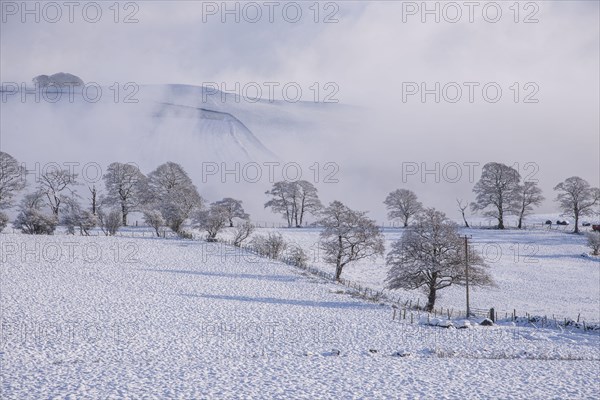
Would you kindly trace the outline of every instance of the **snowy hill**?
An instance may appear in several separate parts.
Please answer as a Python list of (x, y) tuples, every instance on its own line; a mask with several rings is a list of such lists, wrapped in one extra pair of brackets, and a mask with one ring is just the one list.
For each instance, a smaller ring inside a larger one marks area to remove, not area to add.
[[(3, 146), (14, 154), (32, 156), (30, 152), (23, 151), (26, 144), (46, 140), (69, 141), (69, 148), (44, 148), (45, 159), (72, 159), (73, 153), (80, 157), (99, 162), (103, 161), (110, 162), (106, 152), (98, 151), (104, 147), (101, 143), (88, 147), (90, 137), (101, 138), (106, 142), (118, 142), (120, 151), (128, 153), (128, 160), (140, 163), (149, 158), (158, 158), (148, 162), (154, 165), (168, 157), (180, 153), (198, 159), (215, 162), (228, 161), (246, 162), (277, 158), (235, 114), (227, 111), (227, 104), (218, 104), (213, 101), (202, 104), (202, 88), (165, 85), (143, 87), (91, 87), (85, 93), (81, 87), (59, 90), (55, 88), (45, 89), (36, 95), (28, 89), (8, 93), (6, 86), (3, 94), (2, 117)], [(198, 104), (186, 96), (198, 95)]]

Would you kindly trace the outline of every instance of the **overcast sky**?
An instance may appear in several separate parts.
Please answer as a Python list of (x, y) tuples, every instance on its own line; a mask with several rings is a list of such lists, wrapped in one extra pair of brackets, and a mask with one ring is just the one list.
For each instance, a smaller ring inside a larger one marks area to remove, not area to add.
[[(296, 23), (296, 4), (276, 3), (271, 10), (265, 3), (229, 3), (229, 9), (239, 10), (240, 23), (235, 22), (236, 14), (225, 14), (220, 2), (122, 2), (117, 16), (111, 2), (99, 2), (102, 15), (97, 19), (95, 7), (83, 1), (73, 11), (73, 22), (69, 21), (69, 8), (61, 6), (62, 17), (56, 17), (56, 10), (38, 3), (40, 22), (22, 9), (24, 3), (2, 1), (0, 76), (3, 82), (29, 82), (33, 76), (63, 71), (76, 74), (86, 82), (156, 84), (174, 83), (196, 85), (205, 83), (298, 82), (306, 95), (311, 84), (333, 82), (340, 88), (335, 98), (362, 111), (353, 113), (351, 126), (323, 140), (327, 145), (289, 140), (289, 146), (301, 148), (306, 166), (311, 160), (311, 145), (318, 160), (328, 158), (340, 164), (340, 185), (322, 190), (325, 201), (344, 196), (354, 208), (371, 209), (375, 217), (384, 218), (382, 202), (386, 194), (397, 187), (409, 187), (419, 193), (425, 203), (439, 207), (455, 217), (454, 196), (472, 200), (469, 181), (435, 183), (430, 175), (426, 184), (411, 176), (406, 183), (400, 179), (403, 165), (449, 165), (493, 161), (519, 164), (521, 175), (535, 174), (548, 199), (541, 211), (554, 211), (552, 186), (571, 175), (581, 175), (597, 187), (600, 178), (599, 97), (599, 3), (594, 1), (521, 2), (518, 8), (509, 8), (514, 2), (479, 2), (472, 11), (462, 3), (428, 2), (429, 8), (440, 7), (440, 22), (431, 14), (422, 15), (421, 2), (334, 2), (302, 2), (302, 15)], [(462, 97), (455, 104), (446, 100), (456, 95), (454, 83), (437, 104), (431, 94), (422, 102), (419, 93), (407, 97), (411, 82), (426, 83), (428, 89), (454, 82), (462, 88)], [(503, 91), (500, 101), (493, 103), (483, 98), (482, 87), (490, 82)], [(12, 133), (2, 130), (3, 151), (11, 152), (6, 137)], [(474, 82), (474, 98), (471, 104), (466, 82)], [(269, 139), (255, 132), (267, 147)], [(500, 4), (501, 16), (496, 17), (496, 4)], [(28, 2), (28, 7), (35, 10), (36, 2)], [(518, 87), (518, 103), (513, 99)]]

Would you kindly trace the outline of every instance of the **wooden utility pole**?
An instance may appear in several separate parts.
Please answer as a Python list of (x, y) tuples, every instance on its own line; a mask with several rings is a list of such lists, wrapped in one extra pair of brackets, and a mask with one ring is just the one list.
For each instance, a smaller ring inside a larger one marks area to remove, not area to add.
[(470, 311), (469, 290), (469, 271), (468, 250), (468, 238), (466, 234), (464, 238), (465, 242), (465, 267), (466, 289), (466, 314), (467, 320), (471, 315)]

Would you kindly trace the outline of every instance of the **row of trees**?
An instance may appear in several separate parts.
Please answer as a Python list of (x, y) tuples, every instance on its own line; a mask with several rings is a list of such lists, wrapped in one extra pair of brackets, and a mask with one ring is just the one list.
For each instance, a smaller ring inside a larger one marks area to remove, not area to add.
[[(474, 212), (481, 212), (484, 216), (496, 219), (498, 229), (505, 229), (505, 218), (509, 215), (515, 215), (518, 219), (518, 228), (522, 229), (524, 218), (528, 215), (545, 199), (536, 182), (530, 181), (521, 182), (521, 177), (517, 170), (504, 164), (494, 162), (486, 164), (483, 168), (481, 179), (474, 186), (473, 191), (476, 197), (474, 202), (470, 203), (470, 208)], [(569, 178), (555, 186), (554, 190), (558, 192), (556, 198), (563, 215), (574, 219), (574, 232), (579, 233), (579, 223), (581, 216), (598, 215), (598, 206), (600, 202), (600, 189), (593, 187), (582, 178), (576, 176)], [(389, 220), (401, 220), (405, 227), (409, 225), (409, 220), (423, 211), (423, 206), (418, 200), (416, 194), (406, 189), (399, 189), (390, 193), (383, 203), (387, 206)], [(469, 204), (457, 199), (458, 208), (462, 215), (465, 226), (469, 227), (465, 214)]]
[[(164, 163), (146, 176), (134, 165), (115, 162), (109, 165), (103, 177), (105, 191), (101, 193), (95, 185), (89, 185), (89, 208), (81, 205), (81, 197), (76, 190), (80, 185), (77, 175), (66, 169), (49, 169), (38, 176), (34, 190), (25, 195), (18, 206), (18, 214), (13, 226), (28, 234), (52, 234), (59, 223), (63, 223), (72, 234), (77, 227), (82, 234), (87, 235), (93, 227), (98, 226), (107, 234), (114, 234), (119, 227), (128, 225), (128, 215), (133, 212), (142, 212), (146, 223), (154, 228), (158, 236), (161, 227), (167, 226), (176, 233), (184, 236), (190, 234), (183, 231), (184, 223), (192, 218), (200, 224), (205, 213), (205, 202), (185, 170), (178, 164), (171, 162)], [(0, 151), (0, 209), (10, 208), (17, 193), (26, 187), (25, 169), (9, 154)], [(219, 215), (229, 226), (233, 226), (233, 218), (246, 219), (250, 216), (244, 212), (241, 201), (231, 198), (225, 198), (210, 205), (208, 211), (212, 217)], [(6, 226), (8, 219), (5, 213), (0, 213), (0, 223)]]

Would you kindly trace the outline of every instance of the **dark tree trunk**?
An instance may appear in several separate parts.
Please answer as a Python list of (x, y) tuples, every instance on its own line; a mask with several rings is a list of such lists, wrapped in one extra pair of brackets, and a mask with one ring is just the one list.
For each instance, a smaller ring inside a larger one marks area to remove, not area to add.
[(125, 207), (122, 207), (122, 224), (123, 226), (127, 226), (127, 212)]
[(579, 212), (575, 212), (575, 216), (574, 214), (575, 219), (574, 224), (575, 222), (574, 233), (579, 233), (579, 229), (578, 225), (579, 219)]
[(497, 228), (500, 229), (505, 229), (503, 218), (503, 214), (502, 199), (500, 199), (500, 206), (498, 206), (498, 224)]
[(464, 211), (462, 214), (464, 223), (466, 228), (470, 228), (470, 225), (468, 223), (464, 214)]
[(336, 260), (336, 268), (335, 277), (336, 281), (339, 281), (342, 273), (343, 266), (341, 262), (342, 256), (342, 236), (338, 236), (338, 243), (339, 245), (338, 252)]
[(426, 311), (428, 311), (428, 312), (432, 311), (435, 305), (436, 297), (436, 290), (435, 286), (430, 285), (429, 290), (428, 301), (426, 307)]

